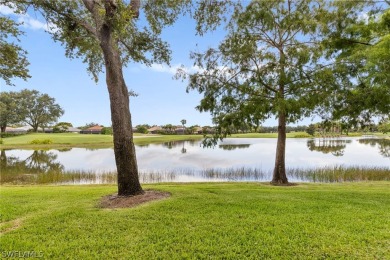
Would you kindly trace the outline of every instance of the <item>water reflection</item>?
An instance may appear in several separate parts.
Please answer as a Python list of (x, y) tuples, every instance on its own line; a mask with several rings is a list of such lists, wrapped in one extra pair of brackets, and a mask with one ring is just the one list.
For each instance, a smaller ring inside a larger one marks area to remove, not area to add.
[[(136, 146), (138, 164), (140, 171), (140, 179), (142, 183), (164, 182), (208, 181), (267, 181), (271, 179), (276, 143), (276, 139), (246, 139), (227, 139), (220, 143), (218, 149), (203, 149), (200, 141), (184, 141), (168, 142), (164, 144), (151, 144), (147, 147)], [(346, 138), (342, 139), (287, 139), (286, 164), (292, 168), (287, 171), (290, 181), (308, 181), (312, 182), (321, 181), (327, 182), (340, 181), (375, 180), (388, 180), (390, 176), (389, 159), (390, 140)], [(0, 166), (1, 176), (1, 183), (68, 183), (72, 184), (95, 183), (116, 183), (116, 174), (113, 148), (96, 149), (74, 148), (66, 148), (57, 150), (1, 150)], [(335, 171), (337, 165), (343, 166)]]
[(162, 143), (162, 146), (166, 148), (171, 149), (180, 147), (185, 149), (185, 146), (195, 146), (198, 142), (199, 141), (190, 140), (188, 141), (171, 141)]
[(224, 150), (229, 150), (242, 149), (249, 148), (250, 146), (250, 144), (220, 144), (219, 147), (220, 148)]
[(351, 141), (353, 140), (333, 139), (312, 139), (307, 141), (307, 147), (308, 147), (310, 151), (316, 151), (321, 152), (325, 154), (329, 154), (329, 153), (335, 156), (343, 156), (344, 154), (344, 149), (346, 148), (346, 144), (353, 142)]
[(57, 161), (57, 155), (52, 152), (43, 150), (34, 150), (31, 155), (21, 161), (18, 157), (12, 156), (7, 157), (6, 150), (1, 150), (0, 163), (0, 170), (3, 174), (6, 170), (15, 169), (22, 172), (32, 174), (40, 173), (44, 173), (50, 171), (60, 171), (64, 169), (63, 165)]
[(61, 172), (64, 170), (64, 166), (60, 162), (56, 161), (58, 156), (52, 152), (43, 150), (34, 150), (27, 158), (21, 159), (15, 156), (7, 156), (7, 150), (1, 150), (0, 163), (1, 183), (13, 182), (19, 180), (23, 182), (30, 182), (34, 179), (40, 174), (45, 174), (51, 172)]
[(370, 138), (362, 138), (364, 139), (359, 139), (358, 142), (362, 144), (369, 145), (372, 147), (378, 147), (379, 151), (380, 154), (385, 157), (389, 158), (390, 156), (390, 139), (386, 139)]

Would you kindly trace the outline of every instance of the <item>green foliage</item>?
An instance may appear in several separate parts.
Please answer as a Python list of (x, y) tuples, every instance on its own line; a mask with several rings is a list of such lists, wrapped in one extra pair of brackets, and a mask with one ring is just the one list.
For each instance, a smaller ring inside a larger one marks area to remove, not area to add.
[(112, 127), (103, 127), (101, 131), (101, 134), (106, 135), (112, 135), (113, 133)]
[(20, 94), (17, 92), (1, 92), (0, 95), (0, 126), (3, 132), (4, 129), (10, 124), (15, 124), (20, 122), (24, 119), (23, 108), (20, 102)]
[(58, 126), (54, 126), (53, 129), (53, 133), (65, 133), (67, 131), (67, 127), (63, 126), (59, 127)]
[(19, 92), (19, 98), (18, 102), (22, 108), (22, 113), (24, 117), (24, 122), (28, 124), (32, 127), (35, 132), (38, 130), (38, 126), (43, 128), (48, 125), (57, 121), (59, 117), (64, 114), (64, 110), (59, 105), (55, 103), (55, 99), (51, 97), (47, 94), (43, 94), (36, 90), (31, 90), (25, 89)]
[[(18, 29), (18, 24), (6, 17), (0, 16), (0, 79), (2, 79), (9, 85), (14, 85), (11, 83), (11, 79), (16, 78), (20, 78), (25, 80), (30, 77), (28, 73), (27, 67), (29, 64), (27, 60), (27, 52), (22, 49), (17, 43), (19, 41), (19, 37), (22, 33)], [(13, 38), (13, 41), (8, 40)]]
[(307, 133), (296, 133), (298, 134), (294, 134), (294, 138), (306, 138), (311, 137), (313, 136)]
[(68, 122), (60, 122), (55, 125), (57, 126), (62, 126), (73, 127), (72, 123)]
[(0, 138), (0, 144), (3, 144), (3, 140), (4, 139)]
[[(257, 128), (261, 122), (273, 116), (286, 118), (286, 123), (293, 123), (302, 118), (317, 113), (317, 109), (329, 105), (325, 101), (341, 88), (337, 83), (330, 65), (333, 60), (327, 59), (323, 43), (328, 27), (333, 21), (332, 3), (327, 1), (292, 1), (287, 4), (282, 1), (256, 1), (246, 4), (237, 1), (233, 3), (234, 9), (232, 17), (222, 13), (228, 24), (228, 36), (215, 48), (211, 48), (202, 53), (191, 53), (195, 66), (199, 67), (199, 72), (188, 74), (184, 69), (178, 72), (177, 77), (188, 78), (189, 82), (187, 90), (196, 90), (204, 96), (197, 108), (201, 112), (210, 110), (214, 122), (217, 126), (216, 137), (223, 137), (246, 125), (248, 129)], [(198, 22), (212, 23), (202, 18)]]
[(6, 132), (2, 132), (1, 134), (0, 132), (0, 137), (3, 138), (13, 137), (23, 135), (27, 134), (26, 133), (18, 132), (20, 133)]
[(91, 127), (98, 125), (100, 124), (93, 122), (89, 122), (91, 123), (87, 123), (83, 126), (79, 127), (80, 129), (84, 130)]
[(389, 133), (390, 131), (390, 120), (386, 120), (386, 121), (381, 122), (378, 127), (378, 130), (383, 133)]
[[(354, 12), (350, 12), (351, 8), (357, 8), (352, 5), (346, 8), (339, 8), (338, 16), (335, 16), (335, 21), (334, 25), (330, 27), (329, 38), (324, 44), (328, 51), (328, 56), (333, 55), (336, 61), (335, 66), (335, 70), (339, 79), (339, 84), (343, 86), (342, 90), (330, 101), (335, 109), (328, 111), (332, 117), (350, 125), (360, 125), (370, 123), (372, 116), (381, 116), (390, 114), (390, 72), (390, 67), (389, 63), (390, 57), (390, 31), (389, 20), (390, 14), (389, 1), (375, 4), (376, 9), (362, 10), (360, 8), (366, 4), (364, 1), (360, 3), (356, 3), (361, 11), (360, 16)], [(335, 1), (336, 6), (344, 7), (343, 1)]]
[[(104, 64), (104, 56), (100, 44), (103, 40), (100, 30), (103, 24), (107, 25), (113, 33), (114, 38), (110, 44), (118, 48), (123, 65), (132, 62), (137, 62), (149, 65), (156, 63), (168, 63), (170, 59), (169, 45), (159, 37), (163, 27), (170, 25), (175, 21), (185, 6), (189, 6), (192, 1), (184, 0), (158, 1), (154, 2), (124, 1), (86, 1), (82, 3), (74, 0), (66, 1), (36, 0), (18, 0), (13, 2), (22, 13), (30, 7), (40, 10), (48, 23), (56, 26), (59, 30), (50, 30), (54, 40), (64, 43), (66, 50), (66, 56), (70, 58), (82, 58), (87, 65), (87, 69), (96, 82)], [(141, 26), (136, 20), (142, 10), (145, 18)]]
[(145, 125), (138, 125), (136, 128), (137, 132), (140, 133), (147, 134), (148, 132), (148, 127)]
[(314, 124), (310, 124), (306, 130), (306, 133), (312, 136), (314, 136), (316, 129), (315, 125)]
[[(71, 147), (81, 147), (79, 146), (88, 147), (93, 146), (108, 147), (112, 147), (113, 143), (113, 137), (109, 135), (87, 135), (71, 133), (60, 133), (56, 134), (38, 133), (33, 133), (31, 134), (16, 136), (13, 138), (7, 138), (4, 144), (7, 148), (14, 148), (26, 146), (30, 148), (30, 142), (36, 139), (42, 140), (43, 139), (51, 139), (53, 142), (53, 146), (58, 147), (64, 146)], [(134, 139), (134, 144), (144, 145), (152, 143), (162, 143), (172, 141), (187, 140), (198, 140), (202, 139), (202, 135), (188, 135), (184, 136), (180, 135), (166, 135), (164, 136), (152, 136), (154, 137), (142, 136)]]
[(171, 124), (167, 124), (163, 126), (162, 125), (163, 131), (160, 133), (165, 134), (175, 134), (175, 129), (177, 128), (173, 125)]
[(37, 145), (42, 144), (51, 144), (54, 142), (50, 139), (35, 139), (31, 141), (30, 144), (39, 144)]
[(144, 185), (148, 189), (155, 189), (170, 192), (172, 197), (164, 200), (151, 202), (135, 208), (112, 210), (106, 210), (97, 207), (101, 198), (115, 192), (115, 185), (60, 186), (1, 186), (2, 231), (9, 229), (1, 236), (2, 252), (13, 251), (17, 248), (32, 248), (37, 251), (43, 251), (44, 258), (61, 259), (65, 255), (71, 259), (204, 259), (208, 258), (237, 259), (389, 259), (390, 255), (388, 248), (390, 223), (386, 220), (390, 219), (390, 191), (388, 182), (362, 182), (358, 183), (318, 184), (303, 183), (292, 187), (273, 187), (266, 184), (252, 183), (232, 183), (174, 184)]
[(71, 123), (67, 122), (60, 122), (56, 124), (53, 128), (53, 133), (63, 133), (67, 132), (67, 131), (69, 127), (73, 127), (73, 125)]

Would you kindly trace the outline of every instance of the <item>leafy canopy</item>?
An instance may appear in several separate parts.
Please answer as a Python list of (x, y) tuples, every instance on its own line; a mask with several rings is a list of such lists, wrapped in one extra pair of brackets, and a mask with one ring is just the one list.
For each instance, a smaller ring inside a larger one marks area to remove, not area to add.
[(0, 79), (3, 79), (7, 85), (13, 85), (10, 79), (16, 78), (20, 78), (25, 80), (30, 77), (28, 73), (27, 67), (29, 63), (27, 59), (27, 52), (20, 47), (17, 43), (22, 33), (18, 29), (18, 24), (6, 17), (0, 16)]
[[(99, 32), (103, 26), (109, 24), (111, 29), (114, 33), (114, 45), (118, 48), (123, 66), (131, 62), (137, 62), (149, 65), (153, 63), (169, 63), (171, 53), (168, 43), (162, 40), (159, 35), (164, 27), (173, 23), (181, 12), (183, 7), (188, 5), (192, 2), (188, 0), (153, 1), (108, 1), (115, 8), (109, 9), (102, 1), (74, 0), (61, 1), (45, 0), (10, 0), (14, 5), (18, 7), (20, 12), (33, 8), (44, 16), (49, 26), (54, 40), (62, 42), (66, 50), (66, 56), (70, 58), (80, 58), (88, 65), (87, 70), (97, 82), (99, 73), (103, 71), (104, 59)], [(134, 6), (139, 4), (142, 12)], [(132, 19), (142, 15), (142, 19)], [(94, 9), (88, 9), (92, 4)]]
[[(178, 76), (184, 78), (189, 77), (188, 90), (196, 90), (205, 95), (197, 108), (201, 111), (210, 111), (220, 134), (228, 134), (234, 129), (242, 125), (257, 126), (268, 117), (285, 115), (287, 123), (295, 122), (303, 117), (310, 116), (336, 88), (332, 70), (329, 65), (329, 60), (324, 59), (324, 49), (322, 44), (326, 30), (332, 15), (327, 1), (318, 1), (253, 1), (248, 4), (244, 2), (231, 2), (228, 9), (232, 11), (232, 16), (226, 17), (228, 33), (225, 39), (215, 48), (211, 48), (202, 53), (192, 53), (195, 65), (201, 69), (197, 72), (189, 75), (183, 70), (179, 71)], [(223, 19), (215, 19), (210, 22), (220, 23)], [(213, 28), (213, 24), (202, 28)], [(207, 17), (199, 20), (204, 22)]]
[(22, 109), (21, 112), (23, 116), (23, 121), (33, 127), (34, 131), (37, 131), (38, 127), (44, 128), (51, 124), (56, 122), (60, 116), (64, 115), (64, 110), (56, 102), (55, 104), (55, 99), (51, 97), (47, 94), (43, 94), (36, 90), (29, 90), (25, 89), (19, 92), (19, 99), (18, 101)]

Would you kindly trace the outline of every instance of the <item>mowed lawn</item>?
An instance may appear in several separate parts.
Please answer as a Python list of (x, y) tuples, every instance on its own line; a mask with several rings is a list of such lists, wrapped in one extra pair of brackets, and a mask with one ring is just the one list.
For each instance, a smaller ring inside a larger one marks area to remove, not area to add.
[(61, 259), (266, 259), (390, 259), (390, 182), (361, 182), (359, 183), (327, 184), (301, 184), (289, 187), (276, 187), (263, 183), (173, 184), (143, 185), (147, 189), (154, 189), (171, 192), (172, 196), (164, 200), (151, 202), (135, 208), (113, 210), (98, 208), (100, 197), (116, 192), (116, 186), (1, 186), (1, 205), (2, 227), (1, 252), (19, 251), (42, 252), (44, 258)]
[[(86, 134), (64, 133), (54, 133), (49, 134), (45, 133), (31, 133), (33, 134), (22, 135), (14, 137), (2, 138), (3, 142), (2, 147), (8, 148), (19, 147), (43, 147), (47, 146), (51, 147), (62, 146), (98, 146), (100, 145), (105, 146), (109, 146), (113, 145), (113, 136), (109, 135), (93, 134)], [(146, 144), (153, 143), (174, 141), (183, 140), (191, 140), (200, 139), (204, 137), (201, 135), (150, 135), (134, 134), (134, 144)], [(41, 145), (31, 144), (32, 141), (37, 140), (47, 140), (51, 140), (51, 144)]]

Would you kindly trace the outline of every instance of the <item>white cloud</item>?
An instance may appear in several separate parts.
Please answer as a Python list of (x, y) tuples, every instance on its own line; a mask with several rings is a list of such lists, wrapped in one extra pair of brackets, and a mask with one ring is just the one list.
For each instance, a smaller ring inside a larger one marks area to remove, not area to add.
[(13, 14), (15, 13), (13, 9), (8, 7), (9, 6), (0, 5), (0, 14), (7, 15)]
[(198, 72), (203, 71), (202, 69), (197, 66), (186, 67), (180, 64), (178, 64), (171, 66), (159, 64), (153, 64), (149, 67), (145, 66), (142, 66), (143, 69), (150, 69), (157, 72), (166, 73), (173, 75), (175, 75), (179, 69), (182, 70), (187, 73), (194, 73)]
[(179, 67), (180, 69), (180, 66), (179, 65), (175, 65), (170, 67), (166, 65), (158, 64), (152, 64), (150, 67), (150, 69), (157, 72), (168, 73), (174, 75), (176, 72)]
[(22, 27), (34, 30), (44, 30), (50, 32), (54, 32), (59, 29), (53, 24), (39, 21), (39, 20), (32, 17), (28, 14), (20, 14), (16, 13), (14, 8), (12, 8), (2, 5), (0, 5), (0, 12), (1, 14), (11, 16), (11, 15), (15, 16), (18, 23), (22, 23), (21, 24)]

